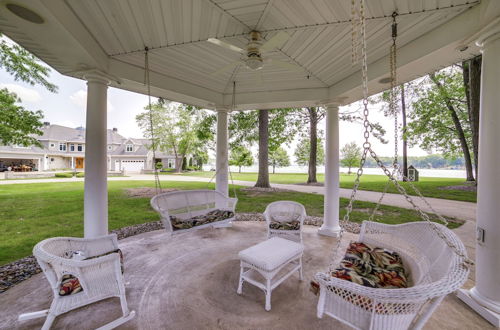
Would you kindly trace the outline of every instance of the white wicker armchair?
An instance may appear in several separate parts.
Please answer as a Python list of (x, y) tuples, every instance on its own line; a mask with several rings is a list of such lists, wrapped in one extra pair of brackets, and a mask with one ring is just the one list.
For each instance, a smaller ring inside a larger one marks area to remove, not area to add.
[[(19, 321), (38, 317), (47, 316), (42, 329), (49, 329), (57, 316), (85, 305), (111, 297), (119, 297), (124, 316), (105, 325), (100, 329), (111, 329), (135, 317), (135, 312), (128, 309), (125, 293), (125, 288), (121, 265), (120, 254), (111, 252), (118, 252), (118, 244), (116, 234), (91, 239), (64, 237), (49, 238), (38, 243), (33, 249), (33, 253), (51, 286), (53, 295), (53, 300), (48, 310), (32, 313), (24, 314), (19, 317)], [(83, 290), (78, 293), (60, 296), (60, 287), (63, 276), (70, 274), (77, 278)], [(71, 258), (76, 251), (85, 256), (86, 260), (78, 260)]]
[(302, 231), (303, 223), (306, 217), (306, 212), (304, 207), (302, 204), (292, 201), (277, 201), (269, 204), (266, 208), (264, 215), (266, 220), (268, 237), (269, 238), (276, 236), (291, 240), (302, 244)]
[[(234, 214), (237, 201), (237, 198), (230, 198), (219, 192), (214, 190), (184, 190), (158, 194), (152, 198), (150, 203), (153, 209), (159, 213), (162, 221), (165, 228), (170, 234), (174, 234), (209, 227), (229, 227), (234, 219)], [(194, 218), (202, 216), (217, 210), (232, 212), (232, 216), (223, 220), (195, 226), (190, 228), (176, 229), (172, 224), (172, 218), (178, 219), (179, 223), (187, 222)]]
[[(421, 329), (442, 300), (446, 295), (459, 289), (467, 279), (469, 271), (464, 265), (463, 258), (456, 255), (431, 227), (428, 222), (419, 222), (397, 225), (387, 225), (379, 223), (364, 221), (361, 230), (360, 241), (371, 245), (388, 249), (398, 253), (409, 270), (413, 285), (407, 288), (397, 289), (382, 289), (366, 287), (352, 282), (333, 277), (326, 273), (317, 273), (315, 277), (320, 285), (320, 296), (317, 309), (318, 318), (326, 314), (358, 329)], [(440, 232), (466, 256), (466, 250), (462, 243), (452, 231), (441, 225), (435, 224)]]

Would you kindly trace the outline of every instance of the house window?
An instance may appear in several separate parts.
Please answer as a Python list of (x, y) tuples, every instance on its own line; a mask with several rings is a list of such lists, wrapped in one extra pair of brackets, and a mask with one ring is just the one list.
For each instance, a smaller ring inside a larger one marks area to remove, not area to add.
[(55, 147), (55, 144), (54, 143), (50, 143), (50, 147), (53, 148)]
[(74, 144), (70, 144), (70, 151), (75, 151), (75, 145)]
[(83, 145), (82, 144), (78, 144), (77, 149), (77, 151), (83, 151)]
[(174, 166), (174, 161), (172, 159), (168, 159), (168, 168), (173, 168)]
[(131, 144), (127, 144), (126, 147), (126, 152), (132, 152), (133, 150), (133, 145)]
[(59, 143), (59, 150), (62, 151), (66, 151), (66, 144), (64, 143)]

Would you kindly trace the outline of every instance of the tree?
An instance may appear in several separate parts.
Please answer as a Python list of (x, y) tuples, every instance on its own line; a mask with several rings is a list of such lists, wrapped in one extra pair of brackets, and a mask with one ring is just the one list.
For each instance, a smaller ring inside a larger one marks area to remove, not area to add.
[(411, 121), (408, 125), (408, 142), (412, 145), (418, 144), (424, 149), (428, 150), (435, 149), (448, 157), (464, 156), (467, 177), (467, 181), (474, 181), (471, 158), (469, 147), (471, 143), (471, 132), (462, 73), (457, 67), (451, 67), (429, 75), (425, 78), (424, 83), (417, 91), (419, 95), (418, 99), (412, 103), (409, 115)]
[[(306, 163), (308, 167), (308, 176), (307, 183), (313, 183), (317, 182), (317, 175), (316, 171), (318, 163), (318, 131), (317, 127), (319, 122), (325, 117), (325, 111), (323, 108), (315, 107), (304, 108), (296, 109), (297, 116), (296, 120), (299, 130), (302, 128), (301, 132), (303, 137), (307, 136), (308, 138), (307, 144), (308, 160), (303, 162), (304, 166)], [(303, 129), (307, 123), (309, 124), (306, 130)], [(301, 143), (305, 142), (304, 138)]]
[[(15, 104), (22, 101), (14, 93), (10, 93), (7, 89), (0, 90), (0, 144), (17, 144), (25, 146), (34, 145), (40, 146), (39, 142), (31, 135), (41, 135), (40, 127), (43, 127), (41, 122), (43, 115), (41, 111), (30, 111), (21, 106)], [(0, 32), (0, 68), (2, 68), (12, 75), (16, 81), (22, 81), (31, 85), (40, 84), (52, 92), (57, 92), (57, 86), (49, 82), (47, 78), (50, 72), (49, 68), (40, 63), (36, 57), (20, 46), (12, 42), (9, 42)]]
[(259, 146), (258, 165), (259, 163), (258, 178), (255, 187), (270, 188), (269, 176), (269, 172), (268, 167), (269, 166), (268, 159), (269, 135), (268, 126), (269, 128), (269, 115), (268, 110), (259, 110), (258, 118), (259, 118), (258, 132)]
[[(193, 153), (198, 142), (197, 137), (197, 126), (200, 121), (200, 115), (199, 111), (190, 106), (171, 102), (159, 98), (157, 103), (151, 104), (151, 114), (148, 106), (144, 108), (146, 111), (136, 116), (136, 120), (143, 131), (146, 137), (152, 140), (151, 148), (155, 148), (164, 152), (172, 152), (175, 157), (175, 168), (176, 172), (181, 172), (186, 156)], [(153, 132), (151, 129), (150, 114), (152, 116)]]
[(231, 151), (229, 159), (229, 165), (238, 166), (239, 170), (239, 173), (241, 173), (241, 167), (244, 166), (251, 166), (253, 163), (253, 158), (252, 154), (250, 150), (242, 146), (238, 146), (232, 149), (231, 150)]
[(348, 174), (351, 174), (351, 168), (354, 166), (358, 166), (361, 159), (362, 153), (361, 148), (354, 142), (352, 142), (347, 144), (340, 150), (341, 154), (341, 165), (347, 167), (348, 167)]
[(290, 160), (288, 154), (284, 148), (280, 147), (275, 150), (269, 154), (269, 158), (270, 164), (272, 167), (272, 173), (275, 174), (275, 168), (278, 167), (283, 167), (290, 166)]
[(42, 112), (39, 110), (35, 112), (24, 109), (22, 106), (15, 104), (21, 101), (14, 93), (9, 93), (7, 89), (0, 89), (0, 106), (1, 110), (0, 121), (0, 145), (17, 145), (28, 146), (33, 145), (42, 146), (33, 135), (42, 135), (43, 133), (40, 129), (42, 126), (41, 120), (43, 116)]
[(479, 137), (479, 124), (480, 102), (481, 72), (482, 56), (477, 56), (462, 63), (464, 85), (468, 111), (468, 115), (470, 124), (471, 136), (472, 143), (471, 143), (474, 156), (474, 165), (476, 177), (477, 179), (478, 167)]
[[(310, 162), (310, 156), (311, 146), (309, 138), (303, 136), (298, 142), (297, 146), (294, 153), (295, 158), (298, 165), (304, 166), (308, 166)], [(317, 141), (316, 164), (319, 165), (323, 165), (325, 160), (324, 157), (323, 139), (317, 137)]]

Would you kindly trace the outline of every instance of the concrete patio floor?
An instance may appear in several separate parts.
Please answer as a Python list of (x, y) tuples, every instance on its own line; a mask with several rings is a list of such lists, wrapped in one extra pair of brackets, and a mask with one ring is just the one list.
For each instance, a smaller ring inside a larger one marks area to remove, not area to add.
[[(309, 290), (309, 281), (316, 272), (327, 267), (335, 239), (316, 234), (317, 227), (305, 226), (304, 231), (305, 252), (304, 259), (304, 281), (300, 282), (295, 274), (272, 292), (272, 309), (269, 313), (264, 310), (264, 295), (262, 291), (246, 283), (241, 296), (236, 294), (239, 272), (238, 251), (265, 239), (265, 227), (263, 222), (236, 222), (232, 228), (218, 229), (206, 229), (169, 238), (164, 231), (150, 232), (125, 239), (119, 242), (125, 258), (125, 272), (129, 307), (137, 313), (136, 318), (120, 327), (120, 329), (316, 329), (348, 329), (344, 324), (325, 316), (322, 320), (316, 317), (317, 298)], [(51, 297), (48, 283), (43, 275), (39, 274), (5, 292), (0, 297), (0, 329), (39, 329), (43, 323), (43, 318), (18, 323), (17, 314), (49, 308)], [(453, 295), (449, 295), (427, 323), (426, 329), (494, 329), (491, 325), (470, 309)], [(52, 329), (93, 329), (119, 317), (120, 307), (117, 299), (109, 299), (57, 317)], [(356, 236), (351, 234), (346, 234), (344, 245)], [(473, 281), (469, 280), (465, 287), (472, 287)]]

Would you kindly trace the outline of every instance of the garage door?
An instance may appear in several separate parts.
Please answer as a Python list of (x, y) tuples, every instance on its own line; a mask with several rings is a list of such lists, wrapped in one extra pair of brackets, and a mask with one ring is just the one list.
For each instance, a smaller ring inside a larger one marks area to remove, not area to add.
[(136, 161), (122, 161), (121, 164), (121, 170), (125, 170), (127, 172), (140, 172), (143, 168), (144, 170), (144, 161), (140, 161), (138, 160)]

